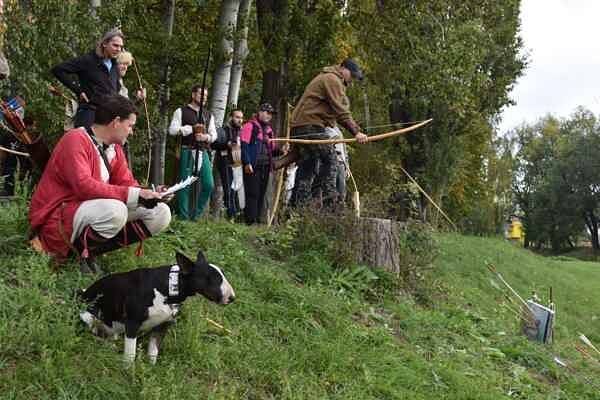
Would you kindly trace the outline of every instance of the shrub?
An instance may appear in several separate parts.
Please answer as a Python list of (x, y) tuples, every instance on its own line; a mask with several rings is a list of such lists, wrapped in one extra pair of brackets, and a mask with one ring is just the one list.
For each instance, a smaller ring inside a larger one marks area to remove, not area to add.
[(380, 268), (370, 268), (357, 262), (360, 258), (358, 252), (364, 248), (359, 241), (363, 240), (360, 220), (356, 219), (351, 212), (328, 214), (313, 210), (305, 209), (302, 214), (294, 213), (277, 229), (277, 233), (264, 233), (262, 240), (273, 243), (269, 238), (278, 237), (276, 249), (280, 252), (279, 256), (290, 254), (297, 259), (297, 269), (293, 272), (300, 281), (322, 281), (326, 279), (333, 283), (337, 293), (345, 293), (378, 295), (382, 292), (411, 293), (421, 304), (429, 304), (435, 287), (431, 274), (432, 263), (438, 253), (438, 244), (434, 237), (434, 231), (429, 225), (411, 220), (399, 232), (397, 237), (399, 261), (398, 273), (389, 273)]

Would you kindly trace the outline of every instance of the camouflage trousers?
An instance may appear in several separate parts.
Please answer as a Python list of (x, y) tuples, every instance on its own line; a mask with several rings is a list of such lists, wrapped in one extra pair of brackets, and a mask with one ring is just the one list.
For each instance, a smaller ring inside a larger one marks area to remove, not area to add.
[(298, 167), (296, 174), (296, 178), (292, 200), (294, 206), (298, 207), (302, 207), (310, 205), (312, 201), (313, 183), (316, 179), (319, 185), (324, 207), (333, 207), (337, 198), (336, 182), (337, 166), (337, 159), (334, 145), (330, 145), (302, 145), (298, 146), (300, 161), (297, 163)]

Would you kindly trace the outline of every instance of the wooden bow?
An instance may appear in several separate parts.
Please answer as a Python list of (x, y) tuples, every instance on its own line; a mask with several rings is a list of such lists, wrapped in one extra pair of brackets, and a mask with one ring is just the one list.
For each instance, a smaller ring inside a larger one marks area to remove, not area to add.
[(152, 135), (150, 123), (150, 117), (148, 112), (148, 108), (146, 100), (146, 95), (145, 95), (140, 74), (136, 63), (135, 58), (132, 58), (132, 62), (137, 78), (139, 86), (139, 90), (143, 93), (142, 100), (143, 104), (145, 113), (148, 132), (148, 165), (146, 179), (146, 184), (148, 184), (150, 176), (151, 165), (152, 149)]
[[(280, 199), (286, 175), (285, 172), (285, 168), (281, 168), (278, 178), (278, 184), (272, 212), (269, 216), (267, 226), (271, 226), (277, 213)], [(286, 117), (286, 139), (289, 139), (290, 132), (291, 111), (293, 107), (287, 102)]]
[[(356, 138), (342, 139), (313, 139), (275, 138), (270, 140), (278, 142), (285, 142), (299, 144), (327, 144), (348, 143), (352, 143), (356, 142)], [(367, 138), (367, 142), (373, 142), (407, 133), (417, 129), (431, 122), (434, 119), (429, 119), (424, 121), (406, 128), (401, 129), (377, 135), (369, 136)]]
[(6, 148), (2, 146), (0, 146), (0, 151), (12, 154), (21, 156), (30, 157), (30, 154), (28, 153), (18, 151)]
[(48, 84), (48, 89), (50, 92), (52, 94), (58, 97), (60, 97), (69, 102), (75, 101), (72, 97), (65, 94), (59, 89), (55, 86), (51, 84)]
[(2, 127), (10, 132), (16, 138), (22, 143), (29, 144), (34, 143), (20, 115), (15, 111), (9, 105), (6, 101), (0, 101), (0, 112), (3, 118)]

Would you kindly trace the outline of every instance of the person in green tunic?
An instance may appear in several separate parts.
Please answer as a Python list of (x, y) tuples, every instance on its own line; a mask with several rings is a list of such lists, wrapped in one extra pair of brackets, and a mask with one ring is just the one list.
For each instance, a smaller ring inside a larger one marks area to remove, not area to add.
[[(188, 104), (175, 110), (168, 131), (171, 136), (181, 136), (181, 149), (178, 176), (180, 181), (192, 175), (199, 176), (199, 193), (193, 193), (197, 184), (179, 191), (177, 195), (177, 212), (180, 218), (194, 220), (201, 216), (207, 204), (214, 187), (211, 163), (208, 151), (209, 145), (217, 139), (217, 133), (214, 118), (206, 108), (208, 89), (203, 91), (201, 85), (194, 85), (191, 89), (191, 98)], [(198, 162), (194, 159), (198, 153)], [(197, 144), (201, 150), (196, 151)], [(199, 111), (203, 108), (202, 115)], [(193, 167), (197, 166), (196, 172)]]

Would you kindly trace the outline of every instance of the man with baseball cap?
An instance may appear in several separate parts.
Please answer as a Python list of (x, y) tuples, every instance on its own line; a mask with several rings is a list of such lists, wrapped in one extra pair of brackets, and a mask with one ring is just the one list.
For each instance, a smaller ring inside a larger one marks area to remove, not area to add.
[(242, 126), (240, 134), (241, 148), (241, 156), (244, 173), (243, 178), (246, 204), (244, 210), (245, 223), (250, 224), (258, 223), (262, 213), (266, 191), (270, 174), (273, 169), (273, 156), (277, 155), (281, 150), (276, 147), (274, 142), (270, 141), (274, 136), (271, 121), (275, 111), (272, 105), (268, 103), (262, 103), (253, 117)]
[[(326, 67), (309, 83), (294, 110), (291, 121), (291, 136), (304, 139), (327, 139), (328, 136), (324, 129), (328, 127), (333, 128), (337, 124), (345, 128), (354, 135), (359, 143), (367, 143), (367, 137), (352, 117), (349, 101), (346, 95), (346, 88), (354, 79), (363, 80), (362, 70), (355, 60), (347, 58), (340, 65)], [(294, 205), (298, 207), (306, 206), (311, 198), (311, 190), (317, 164), (319, 164), (319, 178), (324, 206), (331, 208), (334, 204), (337, 197), (335, 184), (336, 176), (336, 152), (333, 144), (307, 144), (298, 146), (299, 159), (293, 198)]]

